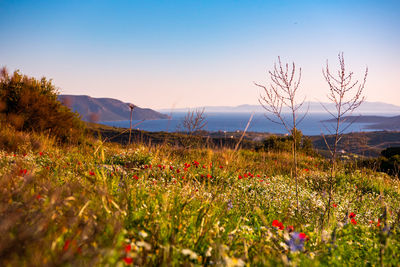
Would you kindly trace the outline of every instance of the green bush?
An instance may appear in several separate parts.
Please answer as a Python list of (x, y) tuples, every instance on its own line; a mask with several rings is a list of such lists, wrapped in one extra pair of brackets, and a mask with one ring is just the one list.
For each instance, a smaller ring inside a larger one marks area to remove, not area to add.
[(11, 125), (18, 130), (26, 131), (45, 132), (52, 136), (56, 137), (58, 141), (65, 142), (76, 142), (81, 138), (84, 131), (84, 124), (80, 119), (78, 114), (73, 112), (68, 108), (62, 105), (57, 99), (57, 91), (51, 80), (48, 80), (44, 77), (40, 80), (22, 74), (17, 70), (10, 76), (4, 67), (0, 74), (0, 119), (3, 123)]
[(360, 163), (361, 166), (367, 167), (372, 169), (376, 169), (378, 171), (384, 172), (390, 175), (399, 177), (400, 171), (400, 147), (390, 147), (381, 151), (381, 157), (377, 158), (364, 159)]
[(390, 158), (397, 155), (400, 156), (400, 147), (389, 147), (381, 151), (381, 155), (386, 158)]
[[(272, 135), (263, 141), (263, 146), (265, 151), (284, 152), (291, 152), (292, 150), (292, 144), (293, 136), (278, 136)], [(296, 146), (298, 151), (301, 151), (305, 153), (312, 154), (313, 154), (313, 146), (311, 140), (311, 139), (306, 136), (303, 136), (302, 132), (298, 130), (297, 129), (296, 140)]]

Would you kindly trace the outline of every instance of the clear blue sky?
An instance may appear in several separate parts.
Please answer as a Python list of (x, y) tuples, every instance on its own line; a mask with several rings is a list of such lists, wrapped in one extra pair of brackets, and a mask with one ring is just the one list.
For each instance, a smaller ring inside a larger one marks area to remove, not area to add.
[(157, 108), (184, 107), (190, 106), (256, 104), (260, 91), (252, 82), (268, 83), (266, 71), (271, 68), (278, 55), (285, 61), (294, 61), (303, 68), (302, 92), (311, 100), (319, 99), (324, 102), (327, 89), (320, 70), (328, 58), (332, 68), (337, 67), (337, 53), (343, 51), (349, 67), (361, 77), (366, 65), (370, 71), (365, 92), (368, 101), (381, 101), (400, 105), (400, 1), (361, 1), (340, 0), (302, 1), (298, 0), (254, 1), (211, 1), (127, 1), (10, 1), (0, 0), (0, 65), (7, 66), (10, 70), (19, 69), (28, 75), (52, 78), (63, 94), (84, 94), (96, 97), (113, 97), (145, 107)]

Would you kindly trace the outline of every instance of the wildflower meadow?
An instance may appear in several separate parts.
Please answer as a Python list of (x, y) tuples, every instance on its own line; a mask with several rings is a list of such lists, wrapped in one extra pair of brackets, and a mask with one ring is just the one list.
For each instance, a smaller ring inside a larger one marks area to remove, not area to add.
[(72, 146), (60, 146), (45, 137), (40, 151), (33, 149), (15, 152), (0, 151), (0, 212), (0, 265), (5, 266), (167, 266), (280, 266), (355, 265), (359, 266), (398, 265), (400, 246), (399, 181), (390, 176), (367, 169), (347, 168), (345, 164), (340, 163), (335, 180), (330, 220), (326, 220), (326, 207), (328, 200), (329, 161), (316, 155), (299, 154), (299, 209), (296, 208), (295, 184), (291, 172), (291, 153), (224, 149), (186, 149), (165, 145), (154, 146), (139, 144), (125, 146), (93, 140), (84, 144)]

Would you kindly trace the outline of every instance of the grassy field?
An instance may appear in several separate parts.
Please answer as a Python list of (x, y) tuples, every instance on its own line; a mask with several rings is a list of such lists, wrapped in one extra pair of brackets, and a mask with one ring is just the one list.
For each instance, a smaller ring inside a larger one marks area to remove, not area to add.
[[(400, 145), (400, 131), (375, 131), (373, 132), (357, 132), (344, 134), (338, 145), (339, 151), (344, 150), (346, 154), (355, 154), (362, 157), (379, 157), (382, 150), (388, 147), (395, 147)], [(188, 137), (180, 133), (154, 132), (141, 131), (137, 130), (132, 130), (132, 138), (136, 143), (155, 144), (163, 144), (167, 143), (171, 145), (182, 145)], [(197, 136), (202, 146), (206, 145), (212, 148), (220, 148), (227, 147), (234, 148), (244, 132), (240, 131), (238, 132), (200, 132)], [(127, 145), (129, 138), (129, 129), (118, 128), (92, 123), (88, 123), (89, 130), (96, 136), (100, 136), (103, 138), (108, 138), (112, 141)], [(264, 140), (273, 134), (270, 133), (246, 132), (241, 143), (240, 147), (247, 149), (256, 149), (262, 147)], [(317, 136), (309, 136), (315, 149), (320, 153), (325, 155), (329, 155), (323, 136), (319, 135)], [(325, 136), (328, 143), (332, 144), (334, 140), (334, 135)]]
[(128, 147), (93, 140), (78, 146), (59, 146), (45, 136), (32, 136), (37, 145), (25, 146), (15, 151), (0, 151), (0, 266), (123, 266), (127, 265), (144, 266), (198, 266), (202, 265), (223, 266), (273, 266), (294, 265), (307, 266), (330, 265), (338, 266), (347, 265), (399, 265), (400, 249), (400, 194), (399, 181), (385, 174), (341, 166), (335, 181), (332, 215), (327, 223), (325, 212), (327, 202), (327, 180), (329, 176), (329, 163), (322, 158), (300, 155), (299, 163), (300, 177), (299, 183), (300, 209), (296, 210), (295, 187), (291, 174), (291, 155), (286, 153), (257, 152), (243, 149), (236, 151), (229, 149), (184, 149), (167, 145), (150, 146), (135, 144)]

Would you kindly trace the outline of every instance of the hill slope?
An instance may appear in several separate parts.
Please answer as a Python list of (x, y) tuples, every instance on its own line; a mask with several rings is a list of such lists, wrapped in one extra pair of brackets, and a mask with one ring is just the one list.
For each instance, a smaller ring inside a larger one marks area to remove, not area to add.
[[(384, 116), (347, 116), (342, 118), (342, 122), (357, 123), (371, 123), (371, 125), (368, 125), (363, 128), (367, 129), (386, 130), (400, 130), (400, 116), (394, 116), (390, 117)], [(335, 122), (335, 119), (331, 119), (329, 120), (325, 120), (325, 122)]]
[[(59, 95), (59, 99), (62, 103), (81, 115), (83, 120), (88, 121), (109, 121), (130, 120), (130, 109), (128, 104), (116, 99), (108, 98), (95, 98), (85, 95)], [(133, 114), (133, 120), (168, 119), (167, 115), (155, 111), (147, 108), (142, 108), (135, 106)]]
[(385, 120), (381, 120), (381, 121), (375, 124), (369, 126), (368, 128), (372, 129), (376, 129), (395, 130), (400, 130), (400, 116), (393, 116), (395, 117), (386, 118)]

